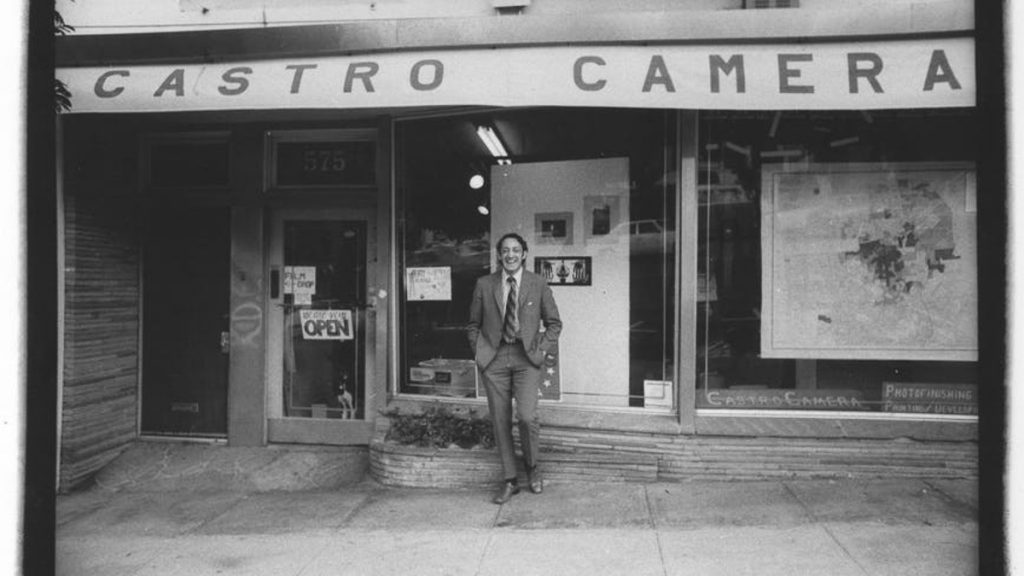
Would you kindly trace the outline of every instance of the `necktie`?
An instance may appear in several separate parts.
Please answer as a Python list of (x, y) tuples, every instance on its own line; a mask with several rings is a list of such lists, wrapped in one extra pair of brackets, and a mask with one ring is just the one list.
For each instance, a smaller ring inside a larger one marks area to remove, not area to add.
[(517, 306), (517, 297), (516, 282), (514, 276), (507, 279), (509, 290), (505, 308), (505, 312), (503, 326), (503, 340), (508, 343), (514, 343), (516, 338), (517, 328), (516, 310)]

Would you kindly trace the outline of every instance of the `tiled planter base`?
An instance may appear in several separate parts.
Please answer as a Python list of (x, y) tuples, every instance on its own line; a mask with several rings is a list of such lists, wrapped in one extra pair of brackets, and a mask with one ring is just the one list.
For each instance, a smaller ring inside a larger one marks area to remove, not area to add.
[(433, 487), (440, 488), (493, 486), (502, 479), (501, 467), (496, 450), (433, 449), (399, 445), (375, 440), (370, 447), (370, 473), (378, 481), (386, 485), (412, 487)]
[[(370, 471), (374, 478), (385, 485), (413, 487), (489, 487), (502, 480), (502, 472), (497, 451), (491, 450), (433, 449), (398, 445), (381, 441), (370, 445)], [(658, 480), (658, 457), (651, 455), (590, 453), (586, 452), (542, 452), (540, 467), (547, 480), (619, 482), (653, 482)], [(525, 471), (520, 467), (519, 478), (525, 481)]]
[[(542, 433), (541, 468), (547, 480), (619, 482), (678, 482), (698, 479), (715, 480), (756, 480), (798, 478), (977, 478), (977, 445), (972, 442), (924, 442), (897, 440), (689, 437), (548, 428)], [(398, 445), (385, 441), (387, 424), (383, 423), (369, 449), (370, 472), (377, 481), (392, 486), (448, 488), (493, 486), (502, 476), (496, 450), (432, 449)], [(520, 469), (520, 480), (526, 476)]]

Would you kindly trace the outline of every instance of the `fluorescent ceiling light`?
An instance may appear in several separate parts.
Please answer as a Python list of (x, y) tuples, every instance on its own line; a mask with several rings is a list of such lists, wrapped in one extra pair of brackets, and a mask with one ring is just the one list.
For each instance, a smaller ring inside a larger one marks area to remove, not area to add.
[(859, 137), (855, 136), (853, 137), (846, 138), (835, 140), (830, 142), (830, 146), (834, 148), (846, 146), (854, 144), (861, 142), (860, 141)]
[(487, 148), (491, 155), (498, 159), (498, 164), (511, 164), (508, 153), (492, 127), (482, 125), (477, 127), (477, 135)]

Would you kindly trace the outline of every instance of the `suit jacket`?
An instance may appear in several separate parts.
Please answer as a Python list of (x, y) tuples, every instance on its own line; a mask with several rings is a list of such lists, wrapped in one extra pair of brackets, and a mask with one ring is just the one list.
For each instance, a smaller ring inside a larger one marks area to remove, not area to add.
[[(542, 365), (545, 355), (557, 341), (562, 325), (552, 292), (543, 277), (524, 269), (518, 292), (518, 316), (520, 333), (526, 353), (531, 362), (538, 367)], [(502, 270), (496, 272), (479, 278), (475, 286), (470, 311), (470, 321), (467, 328), (470, 345), (474, 351), (477, 364), (484, 370), (493, 359), (501, 342), (504, 317), (502, 312), (503, 300)], [(542, 324), (546, 331), (539, 332)]]

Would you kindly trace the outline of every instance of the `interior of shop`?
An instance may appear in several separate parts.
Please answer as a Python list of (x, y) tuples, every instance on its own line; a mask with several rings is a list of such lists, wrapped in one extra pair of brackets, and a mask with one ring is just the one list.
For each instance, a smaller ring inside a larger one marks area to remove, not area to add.
[[(670, 409), (673, 353), (675, 200), (674, 115), (662, 110), (551, 109), (505, 110), (397, 121), (396, 126), (396, 173), (401, 265), (407, 284), (400, 311), (402, 375), (398, 384), (400, 393), (463, 397), (481, 397), (465, 331), (475, 279), (494, 270), (493, 242), (505, 231), (519, 232), (529, 242), (529, 269), (548, 274), (565, 326), (555, 367), (543, 399), (571, 404)], [(657, 399), (645, 392), (645, 386), (658, 389)]]

